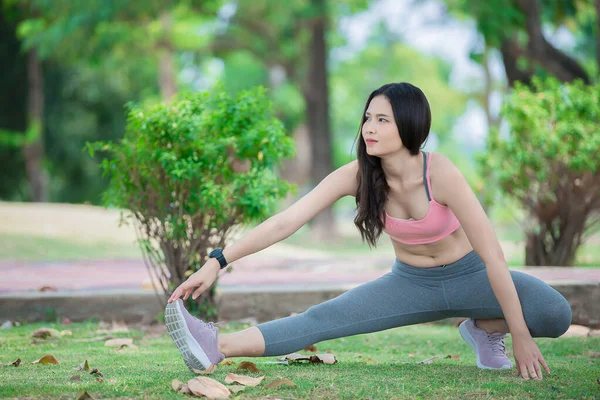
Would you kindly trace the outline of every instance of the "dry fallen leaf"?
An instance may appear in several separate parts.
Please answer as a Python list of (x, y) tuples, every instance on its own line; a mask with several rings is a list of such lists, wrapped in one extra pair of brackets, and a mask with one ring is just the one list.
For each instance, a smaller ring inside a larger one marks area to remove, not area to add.
[(29, 336), (33, 338), (38, 338), (45, 339), (49, 337), (57, 338), (61, 336), (59, 331), (55, 329), (51, 328), (40, 328), (36, 330)]
[(237, 393), (246, 389), (246, 386), (240, 385), (230, 385), (232, 386), (228, 386), (228, 388), (231, 392), (236, 393)]
[(432, 361), (437, 357), (433, 356), (435, 357), (431, 357), (431, 358), (416, 362), (416, 364), (431, 364), (435, 361)]
[(96, 368), (95, 368), (90, 371), (90, 374), (96, 375), (102, 377), (103, 377), (103, 374)]
[(303, 349), (305, 351), (316, 352), (318, 351), (316, 347), (313, 345), (311, 345)]
[(219, 363), (219, 365), (224, 365), (226, 366), (235, 364), (235, 362), (231, 360), (227, 359), (224, 360)]
[(286, 355), (280, 359), (283, 360), (294, 361), (301, 360), (310, 360), (310, 356), (306, 356), (296, 353), (290, 353), (292, 354), (290, 354)]
[(334, 364), (338, 362), (333, 354), (315, 354), (317, 355), (310, 356), (310, 360), (313, 364), (314, 363)]
[(260, 373), (259, 369), (257, 367), (254, 363), (246, 361), (242, 362), (241, 362), (236, 369), (236, 371), (239, 370), (247, 370), (253, 373)]
[(215, 372), (216, 370), (216, 365), (214, 364), (212, 364), (208, 369), (204, 370), (193, 369), (193, 372), (200, 375), (209, 375)]
[(137, 350), (138, 348), (138, 346), (134, 344), (124, 344), (115, 350), (115, 351), (119, 353), (121, 353), (125, 352), (125, 349), (132, 349)]
[(81, 376), (79, 375), (72, 375), (70, 379), (74, 381), (81, 381)]
[(260, 377), (256, 378), (230, 373), (228, 373), (225, 379), (225, 383), (230, 384), (236, 382), (241, 384), (245, 386), (256, 386), (260, 384), (265, 378), (265, 376)]
[(447, 359), (459, 359), (459, 355), (448, 355), (444, 358)]
[(265, 386), (267, 388), (276, 388), (283, 385), (294, 387), (297, 385), (294, 382), (286, 378), (278, 380), (272, 382)]
[(107, 335), (103, 336), (96, 337), (90, 338), (80, 339), (76, 339), (70, 340), (73, 342), (82, 342), (99, 341), (103, 341), (111, 339), (113, 339), (113, 336), (109, 335)]
[(172, 382), (172, 387), (174, 391), (179, 391), (182, 386), (183, 386), (183, 382), (177, 379), (174, 379)]
[(133, 344), (133, 339), (131, 338), (120, 338), (116, 339), (112, 339), (108, 340), (105, 342), (105, 346), (112, 347), (132, 346)]
[(59, 364), (59, 362), (53, 355), (49, 354), (48, 354), (39, 359), (32, 362), (31, 364), (51, 364), (55, 365)]
[(189, 380), (187, 384), (190, 391), (194, 394), (198, 396), (203, 396), (214, 399), (223, 398), (230, 398), (230, 393), (227, 387), (219, 382), (213, 379), (206, 377), (196, 377), (196, 378)]
[(5, 366), (11, 366), (18, 367), (21, 363), (21, 359), (19, 358), (13, 362), (2, 365)]
[(83, 362), (85, 363), (81, 363), (77, 368), (74, 368), (74, 370), (83, 371), (88, 371), (90, 370), (89, 365), (87, 359)]
[(79, 392), (78, 393), (76, 399), (79, 400), (93, 399), (93, 398), (87, 391), (83, 390)]

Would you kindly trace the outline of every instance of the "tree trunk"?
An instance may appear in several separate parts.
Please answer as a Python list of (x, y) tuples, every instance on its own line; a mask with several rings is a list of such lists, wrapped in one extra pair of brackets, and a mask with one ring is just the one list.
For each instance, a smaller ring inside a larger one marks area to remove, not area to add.
[(47, 201), (47, 176), (43, 164), (44, 155), (43, 128), (44, 95), (42, 66), (35, 49), (33, 49), (29, 52), (28, 59), (28, 138), (31, 142), (26, 143), (22, 150), (23, 152), (27, 176), (29, 183), (31, 195), (31, 200), (35, 202), (43, 202)]
[(525, 266), (573, 266), (576, 254), (579, 244), (575, 237), (561, 237), (561, 241), (564, 241), (565, 246), (548, 246), (547, 241), (547, 231), (539, 234), (531, 233), (527, 235), (527, 242), (525, 252)]
[[(315, 185), (322, 181), (333, 169), (329, 112), (327, 64), (327, 51), (325, 38), (327, 17), (326, 13), (325, 0), (312, 0), (312, 3), (320, 12), (311, 25), (312, 33), (311, 48), (307, 81), (303, 91), (306, 104), (306, 111), (307, 123), (311, 141), (312, 164), (311, 177)], [(328, 207), (313, 219), (312, 230), (316, 240), (332, 240), (338, 237), (332, 207)]]
[(170, 100), (177, 92), (176, 77), (174, 65), (173, 61), (174, 53), (171, 43), (169, 42), (169, 38), (172, 27), (172, 18), (168, 12), (163, 12), (160, 17), (163, 27), (163, 32), (165, 39), (159, 46), (160, 55), (159, 56), (159, 85), (161, 93), (161, 97), (166, 101)]

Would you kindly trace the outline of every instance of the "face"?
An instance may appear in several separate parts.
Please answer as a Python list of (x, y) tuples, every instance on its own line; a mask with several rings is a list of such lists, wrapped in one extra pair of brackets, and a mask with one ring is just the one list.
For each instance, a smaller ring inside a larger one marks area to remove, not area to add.
[(393, 114), (391, 105), (386, 97), (381, 95), (373, 98), (370, 103), (365, 114), (365, 121), (362, 127), (362, 137), (366, 145), (367, 154), (374, 156), (381, 156), (399, 151), (403, 146)]

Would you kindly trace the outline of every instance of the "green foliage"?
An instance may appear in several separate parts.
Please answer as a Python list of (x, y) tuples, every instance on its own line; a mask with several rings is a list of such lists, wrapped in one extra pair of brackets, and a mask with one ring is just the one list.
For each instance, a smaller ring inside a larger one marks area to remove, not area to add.
[[(201, 215), (212, 216), (206, 221), (211, 228), (217, 228), (235, 215), (237, 224), (265, 218), (272, 212), (276, 200), (285, 196), (291, 186), (274, 175), (273, 168), (282, 158), (293, 156), (293, 143), (285, 135), (281, 122), (269, 116), (271, 107), (262, 88), (242, 92), (233, 97), (218, 87), (214, 92), (188, 95), (171, 104), (160, 104), (141, 108), (129, 104), (127, 132), (123, 140), (118, 143), (99, 142), (88, 146), (92, 154), (94, 150), (107, 150), (113, 157), (102, 162), (103, 171), (111, 177), (110, 188), (105, 197), (106, 204), (129, 209), (152, 218), (159, 218), (170, 226), (170, 238), (185, 238), (187, 230), (186, 217), (195, 218)], [(236, 173), (232, 166), (233, 158), (250, 161), (251, 167), (246, 173)]]
[(531, 88), (519, 83), (503, 105), (501, 113), (510, 127), (510, 140), (502, 140), (497, 130), (490, 133), (487, 143), (488, 157), (482, 159), (482, 167), (492, 170), (498, 177), (501, 188), (519, 199), (529, 199), (541, 184), (551, 186), (564, 177), (557, 173), (557, 165), (564, 167), (563, 174), (567, 172), (583, 173), (590, 172), (596, 174), (600, 166), (598, 155), (600, 148), (600, 85), (586, 86), (580, 81), (564, 84), (553, 78), (542, 80), (536, 77)]

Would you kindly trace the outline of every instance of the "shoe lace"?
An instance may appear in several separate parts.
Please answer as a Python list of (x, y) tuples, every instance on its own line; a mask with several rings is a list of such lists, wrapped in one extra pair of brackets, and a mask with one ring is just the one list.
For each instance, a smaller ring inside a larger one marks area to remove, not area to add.
[(502, 356), (506, 356), (505, 349), (504, 339), (505, 335), (500, 333), (495, 333), (493, 334), (487, 334), (487, 340), (490, 347), (493, 355)]

